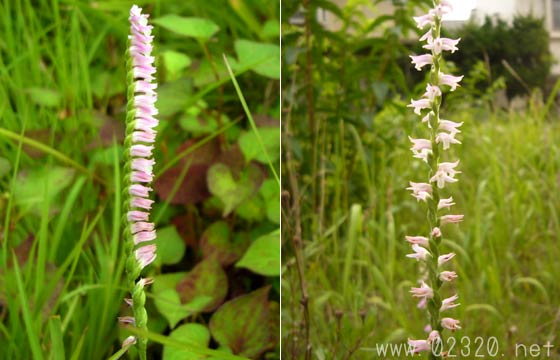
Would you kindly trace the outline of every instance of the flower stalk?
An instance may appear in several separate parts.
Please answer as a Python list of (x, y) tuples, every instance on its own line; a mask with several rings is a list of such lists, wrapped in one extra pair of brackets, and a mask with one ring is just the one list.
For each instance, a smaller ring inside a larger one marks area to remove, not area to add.
[(429, 359), (440, 359), (446, 356), (443, 346), (443, 333), (445, 329), (453, 331), (461, 328), (459, 320), (448, 317), (442, 317), (442, 312), (446, 312), (460, 305), (454, 302), (459, 298), (456, 294), (443, 300), (440, 292), (444, 284), (456, 280), (457, 274), (452, 271), (444, 271), (442, 267), (454, 257), (454, 253), (440, 254), (442, 234), (441, 227), (447, 224), (463, 221), (463, 215), (442, 215), (455, 204), (452, 197), (442, 198), (443, 193), (448, 185), (459, 181), (455, 176), (461, 172), (456, 169), (460, 161), (448, 162), (443, 161), (445, 151), (455, 144), (461, 144), (455, 137), (460, 132), (459, 128), (462, 124), (440, 118), (440, 111), (444, 86), (453, 92), (458, 86), (463, 77), (441, 73), (444, 51), (455, 52), (460, 39), (450, 39), (440, 37), (442, 16), (452, 11), (450, 3), (446, 0), (433, 0), (433, 7), (427, 14), (414, 18), (419, 29), (430, 28), (419, 40), (427, 43), (422, 47), (431, 53), (411, 57), (413, 65), (420, 71), (425, 66), (430, 66), (430, 81), (421, 99), (411, 101), (410, 106), (428, 127), (429, 139), (416, 139), (411, 137), (413, 156), (425, 162), (428, 167), (427, 183), (410, 182), (409, 190), (416, 199), (426, 203), (428, 228), (426, 236), (407, 236), (406, 239), (412, 246), (414, 253), (406, 256), (426, 263), (427, 277), (420, 282), (420, 287), (411, 288), (411, 295), (420, 299), (419, 307), (427, 309), (429, 321), (428, 331), (430, 336), (425, 340), (408, 340), (415, 353), (430, 351)]
[[(153, 81), (155, 72), (154, 59), (151, 55), (153, 38), (151, 34), (152, 26), (148, 25), (148, 15), (142, 13), (142, 9), (134, 4), (130, 11), (130, 32), (127, 51), (127, 80), (126, 133), (124, 143), (123, 202), (123, 235), (127, 256), (126, 264), (127, 284), (132, 299), (124, 299), (132, 309), (133, 316), (119, 318), (122, 323), (131, 324), (142, 330), (147, 331), (148, 316), (145, 307), (146, 296), (144, 288), (154, 281), (149, 278), (140, 278), (142, 270), (156, 259), (156, 246), (153, 242), (156, 238), (155, 224), (149, 221), (149, 213), (153, 200), (149, 200), (149, 194), (152, 190), (149, 186), (153, 179), (153, 166), (156, 162), (152, 157), (153, 145), (156, 135), (154, 128), (158, 125), (158, 121), (154, 116), (158, 114), (155, 104), (157, 97), (155, 90), (157, 86)], [(122, 343), (125, 348), (136, 342), (141, 360), (146, 360), (147, 338), (130, 336)]]

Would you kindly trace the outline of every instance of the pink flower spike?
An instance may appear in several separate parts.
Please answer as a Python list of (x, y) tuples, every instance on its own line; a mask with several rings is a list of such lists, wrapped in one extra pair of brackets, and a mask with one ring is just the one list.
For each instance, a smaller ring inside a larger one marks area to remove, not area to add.
[(444, 271), (440, 273), (439, 277), (441, 281), (450, 282), (457, 278), (458, 277), (455, 271)]
[(411, 254), (407, 254), (406, 257), (413, 258), (415, 258), (417, 261), (422, 260), (426, 260), (426, 257), (430, 255), (429, 251), (417, 244), (412, 244), (412, 250), (416, 253)]
[(132, 184), (129, 188), (129, 194), (133, 196), (141, 197), (145, 198), (149, 196), (149, 192), (153, 190), (152, 189), (148, 187), (138, 184)]
[[(412, 59), (412, 64), (415, 65), (415, 69), (419, 71), (421, 71), (423, 66), (427, 65), (431, 65), (433, 62), (433, 56), (430, 54), (422, 54), (424, 55), (412, 56), (411, 54), (410, 58)], [(431, 32), (431, 31), (432, 30), (428, 31)]]
[(440, 198), (438, 205), (438, 210), (440, 210), (444, 208), (448, 208), (448, 209), (455, 204), (452, 197), (447, 198), (441, 199)]
[(460, 325), (460, 321), (455, 319), (449, 318), (444, 318), (441, 320), (441, 324), (444, 328), (454, 331), (462, 328), (458, 325)]
[(454, 302), (459, 298), (458, 295), (452, 295), (454, 296), (442, 300), (442, 305), (440, 309), (440, 312), (442, 312), (446, 310), (454, 308), (460, 305), (460, 304)]
[(431, 235), (435, 238), (441, 237), (442, 235), (441, 231), (438, 227), (434, 227), (432, 230)]
[(156, 245), (154, 244), (150, 244), (152, 245), (148, 245), (138, 248), (140, 249), (135, 250), (135, 256), (142, 270), (144, 268), (154, 261), (156, 257)]
[(429, 242), (428, 238), (421, 236), (405, 236), (406, 240), (407, 241), (411, 244), (415, 244), (423, 246), (428, 246)]
[(427, 340), (416, 340), (408, 339), (408, 343), (409, 347), (412, 347), (412, 351), (414, 354), (419, 353), (425, 351), (430, 351), (431, 347)]
[(431, 104), (429, 99), (422, 99), (416, 100), (412, 99), (410, 104), (406, 106), (409, 107), (414, 108), (414, 111), (417, 115), (421, 115), (420, 110), (430, 108)]
[(451, 133), (441, 132), (437, 134), (436, 139), (436, 143), (442, 143), (443, 145), (443, 150), (446, 150), (450, 148), (450, 144), (461, 144), (460, 140), (455, 139), (455, 133)]
[(127, 215), (127, 218), (129, 222), (143, 221), (147, 221), (149, 216), (150, 215), (146, 212), (139, 211), (135, 210), (131, 211), (129, 211)]
[(441, 225), (444, 225), (450, 223), (458, 223), (462, 221), (463, 221), (464, 215), (447, 215), (440, 217), (440, 221)]
[(413, 297), (424, 298), (433, 298), (433, 291), (423, 280), (420, 287), (412, 287), (410, 291), (411, 292)]
[(458, 83), (462, 80), (464, 76), (463, 75), (459, 76), (455, 76), (446, 74), (440, 72), (438, 77), (439, 81), (439, 85), (446, 85), (451, 87), (451, 91), (455, 91), (456, 89), (459, 85)]
[(456, 254), (454, 253), (447, 253), (449, 254), (445, 254), (438, 257), (438, 266), (441, 266), (452, 259), (453, 258), (454, 258)]
[(147, 242), (152, 241), (156, 239), (156, 232), (154, 231), (140, 231), (133, 235), (133, 240), (135, 245), (137, 245), (143, 242)]

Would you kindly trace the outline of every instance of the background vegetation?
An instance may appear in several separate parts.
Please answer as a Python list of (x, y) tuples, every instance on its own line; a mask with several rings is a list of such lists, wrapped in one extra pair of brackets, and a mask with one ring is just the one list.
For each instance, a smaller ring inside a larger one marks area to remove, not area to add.
[[(408, 134), (422, 134), (422, 126), (406, 105), (425, 90), (425, 81), (412, 81), (417, 74), (399, 59), (409, 56), (416, 31), (410, 17), (428, 4), (423, 1), (392, 1), (394, 13), (370, 17), (365, 16), (383, 1), (350, 1), (340, 9), (328, 1), (284, 1), (283, 11), (283, 208), (282, 357), (289, 359), (377, 359), (376, 344), (405, 343), (407, 338), (421, 338), (427, 320), (408, 293), (417, 279), (417, 264), (404, 258), (409, 248), (403, 236), (425, 230), (425, 212), (404, 188), (424, 170), (421, 163), (412, 159)], [(463, 330), (457, 331), (455, 354), (461, 359), (475, 359), (474, 343), (468, 354), (460, 341), (463, 336), (484, 338), (497, 337), (500, 354), (512, 359), (516, 343), (544, 345), (548, 341), (555, 345), (560, 324), (559, 287), (555, 277), (558, 246), (560, 200), (559, 187), (560, 148), (555, 93), (544, 99), (540, 90), (526, 89), (527, 107), (513, 112), (496, 105), (496, 92), (511, 84), (490, 75), (482, 59), (472, 56), (477, 37), (460, 46), (459, 58), (476, 63), (465, 75), (464, 85), (444, 101), (443, 118), (463, 122), (462, 144), (453, 150), (461, 160), (461, 180), (453, 191), (458, 213), (466, 215), (461, 226), (448, 226), (443, 242), (444, 249), (458, 253), (455, 264), (459, 277), (455, 284), (462, 305), (451, 314), (462, 321)], [(329, 31), (315, 17), (318, 6), (328, 10), (341, 26)], [(518, 74), (529, 68), (509, 63)], [(299, 25), (298, 16), (308, 18), (307, 25)], [(457, 72), (457, 64), (449, 62), (445, 65)], [(550, 358), (559, 356), (556, 344)], [(510, 39), (522, 41), (520, 34)], [(536, 51), (537, 43), (526, 51)], [(480, 88), (475, 82), (489, 84)]]
[[(149, 359), (278, 358), (279, 286), (279, 105), (279, 1), (210, 0), (177, 2), (138, 2), (153, 19), (158, 72), (160, 125), (156, 153), (156, 205), (152, 214), (158, 229), (158, 260), (146, 273), (156, 279), (148, 294), (150, 340)], [(131, 314), (123, 300), (128, 290), (123, 287), (124, 246), (120, 238), (121, 164), (125, 100), (125, 48), (129, 29), (128, 14), (132, 1), (121, 1), (11, 0), (0, 3), (0, 214), (2, 219), (0, 245), (0, 359), (101, 359), (110, 357), (128, 334), (117, 322), (117, 317)], [(222, 54), (226, 56), (239, 85), (236, 90)]]

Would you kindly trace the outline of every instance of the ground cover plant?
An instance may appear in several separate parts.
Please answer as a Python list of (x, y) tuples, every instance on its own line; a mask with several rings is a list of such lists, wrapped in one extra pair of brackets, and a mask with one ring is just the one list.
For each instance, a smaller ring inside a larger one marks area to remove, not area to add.
[[(426, 227), (426, 214), (405, 189), (410, 180), (426, 173), (424, 163), (411, 158), (409, 134), (420, 134), (426, 128), (406, 106), (425, 92), (428, 79), (413, 87), (407, 80), (415, 76), (398, 59), (409, 55), (407, 47), (415, 26), (412, 16), (426, 11), (431, 2), (393, 2), (395, 11), (389, 15), (365, 17), (364, 7), (380, 5), (357, 1), (340, 8), (329, 2), (317, 3), (340, 22), (340, 28), (327, 29), (310, 15), (309, 30), (288, 19), (299, 10), (296, 4), (283, 15), (283, 110), (283, 210), (282, 357), (289, 359), (362, 359), (409, 358), (403, 354), (382, 353), (384, 344), (403, 344), (425, 333), (427, 318), (410, 297), (410, 288), (416, 285), (417, 263), (402, 260), (411, 250), (405, 236)], [(453, 265), (459, 281), (453, 284), (462, 304), (453, 311), (453, 318), (460, 319), (462, 328), (447, 334), (456, 341), (453, 352), (460, 359), (491, 358), (530, 358), (529, 346), (538, 347), (540, 358), (558, 358), (559, 302), (560, 288), (556, 279), (560, 201), (558, 180), (560, 143), (555, 93), (545, 97), (538, 91), (532, 92), (525, 109), (513, 111), (495, 106), (493, 92), (505, 84), (484, 89), (484, 101), (473, 95), (476, 90), (466, 82), (442, 103), (442, 115), (458, 123), (464, 122), (459, 145), (454, 145), (454, 155), (460, 159), (460, 187), (453, 190), (454, 213), (467, 215), (460, 226), (447, 225), (440, 244), (456, 254)], [(308, 14), (315, 14), (314, 2), (302, 3)], [(451, 73), (454, 64), (448, 63), (442, 72)], [(415, 39), (425, 34), (418, 31)]]
[(117, 318), (130, 315), (130, 308), (124, 300), (129, 289), (125, 280), (126, 244), (122, 237), (123, 167), (123, 144), (126, 103), (126, 52), (131, 2), (31, 1), (5, 1), (0, 4), (0, 120), (1, 251), (0, 256), (0, 359), (93, 359), (125, 357), (137, 358), (136, 347), (121, 351), (121, 342), (129, 336), (148, 338), (147, 359), (271, 359), (278, 358), (279, 294), (279, 92), (278, 2), (240, 1), (138, 2), (150, 19), (153, 28), (158, 100), (158, 135), (154, 148), (154, 191), (151, 218), (157, 230), (157, 257), (142, 273), (155, 281), (145, 290), (149, 332), (119, 325)]

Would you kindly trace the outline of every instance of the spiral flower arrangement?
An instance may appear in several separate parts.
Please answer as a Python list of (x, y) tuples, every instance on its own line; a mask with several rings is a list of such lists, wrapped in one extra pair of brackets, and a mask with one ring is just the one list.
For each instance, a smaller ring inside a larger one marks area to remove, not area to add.
[(427, 182), (410, 182), (408, 189), (417, 200), (426, 203), (427, 207), (428, 230), (426, 236), (406, 236), (406, 241), (411, 244), (413, 253), (406, 256), (425, 263), (427, 274), (420, 282), (420, 286), (411, 288), (411, 295), (419, 299), (418, 307), (427, 309), (429, 321), (427, 339), (409, 340), (408, 344), (412, 347), (414, 353), (429, 351), (431, 359), (439, 359), (447, 354), (443, 350), (443, 330), (454, 331), (461, 328), (460, 321), (444, 315), (450, 310), (458, 306), (458, 294), (442, 299), (441, 291), (444, 284), (454, 281), (457, 277), (456, 272), (444, 270), (448, 262), (455, 257), (455, 253), (439, 254), (442, 236), (442, 227), (447, 224), (460, 223), (464, 215), (443, 214), (455, 204), (453, 197), (443, 197), (448, 185), (457, 182), (459, 160), (451, 162), (443, 161), (444, 151), (449, 150), (452, 145), (461, 143), (456, 137), (462, 124), (440, 118), (440, 108), (442, 101), (442, 91), (447, 87), (451, 92), (457, 88), (463, 77), (444, 74), (441, 70), (444, 51), (455, 52), (460, 39), (449, 39), (440, 37), (442, 16), (452, 11), (451, 4), (445, 0), (433, 0), (433, 7), (427, 14), (414, 18), (419, 30), (430, 28), (419, 40), (427, 43), (422, 47), (431, 53), (411, 57), (413, 64), (418, 71), (425, 66), (430, 66), (430, 80), (422, 97), (417, 100), (412, 99), (409, 105), (427, 126), (429, 133), (429, 139), (409, 138), (412, 143), (411, 149), (414, 157), (426, 163), (428, 167)]
[[(151, 34), (152, 26), (148, 25), (148, 15), (142, 13), (142, 9), (134, 4), (130, 11), (130, 29), (127, 66), (127, 81), (128, 85), (127, 96), (126, 134), (124, 142), (125, 154), (123, 194), (124, 234), (128, 256), (126, 263), (127, 281), (132, 299), (125, 299), (132, 309), (134, 316), (120, 318), (121, 322), (131, 324), (147, 332), (147, 323), (148, 317), (145, 308), (146, 295), (143, 288), (154, 280), (147, 278), (140, 278), (142, 270), (156, 259), (156, 245), (152, 242), (157, 238), (153, 223), (149, 221), (149, 214), (153, 201), (148, 198), (151, 190), (149, 186), (153, 179), (153, 168), (155, 161), (152, 157), (153, 145), (156, 135), (154, 128), (159, 124), (155, 117), (158, 113), (155, 104), (157, 97), (155, 90), (157, 86), (153, 81), (156, 70), (153, 64), (155, 59), (151, 55), (153, 38)], [(146, 358), (147, 338), (130, 336), (124, 341), (123, 346), (137, 344), (141, 360)]]

